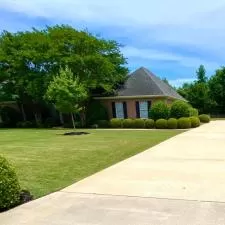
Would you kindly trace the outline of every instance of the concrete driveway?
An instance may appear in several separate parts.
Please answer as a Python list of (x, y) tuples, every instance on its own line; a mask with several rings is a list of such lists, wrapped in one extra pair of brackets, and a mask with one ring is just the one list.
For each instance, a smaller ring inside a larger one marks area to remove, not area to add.
[(209, 124), (204, 125), (199, 128), (183, 133), (164, 142), (144, 152), (126, 160), (83, 180), (60, 191), (31, 202), (4, 213), (0, 214), (0, 225), (52, 225), (103, 224), (118, 225), (122, 224), (137, 225), (202, 225), (225, 225), (225, 121), (214, 121)]

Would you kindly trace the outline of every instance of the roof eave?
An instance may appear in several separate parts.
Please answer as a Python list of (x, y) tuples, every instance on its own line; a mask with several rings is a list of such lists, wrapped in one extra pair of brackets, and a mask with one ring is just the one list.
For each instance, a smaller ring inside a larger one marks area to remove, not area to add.
[[(143, 99), (154, 98), (158, 99), (156, 98), (165, 98), (172, 99), (183, 100), (181, 99), (170, 96), (162, 95), (135, 95), (133, 96), (116, 96), (100, 97), (94, 97), (94, 99), (99, 100), (115, 100), (119, 99), (117, 100), (122, 99), (134, 99), (141, 98)], [(186, 101), (185, 99), (184, 101)]]

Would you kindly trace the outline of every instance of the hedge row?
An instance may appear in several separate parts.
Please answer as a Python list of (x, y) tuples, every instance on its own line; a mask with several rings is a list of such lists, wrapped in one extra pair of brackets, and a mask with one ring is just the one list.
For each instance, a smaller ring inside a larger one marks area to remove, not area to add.
[[(118, 128), (146, 128), (151, 129), (149, 128), (154, 128), (155, 124), (154, 120), (150, 119), (111, 119), (107, 127)], [(99, 123), (97, 123), (100, 128), (101, 127), (103, 126), (99, 126)]]
[(159, 129), (183, 129), (194, 128), (200, 126), (200, 119), (197, 117), (193, 116), (191, 117), (182, 117), (178, 119), (174, 118), (171, 118), (167, 120), (165, 119), (159, 119), (155, 121), (151, 119), (115, 119), (117, 118), (112, 119), (108, 122), (109, 121), (102, 120), (97, 122), (97, 127), (102, 128), (110, 128), (108, 127), (115, 128), (143, 128), (150, 129), (154, 128)]

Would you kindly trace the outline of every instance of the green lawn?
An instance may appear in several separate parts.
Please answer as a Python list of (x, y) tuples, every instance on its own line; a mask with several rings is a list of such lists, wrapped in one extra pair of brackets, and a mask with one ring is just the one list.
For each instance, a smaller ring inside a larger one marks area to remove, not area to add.
[(135, 130), (128, 131), (108, 130), (84, 130), (91, 134), (79, 136), (66, 136), (62, 135), (66, 130), (25, 129), (0, 129), (0, 154), (4, 156), (15, 166), (22, 188), (30, 190), (36, 198), (58, 190), (86, 177), (109, 166), (138, 153), (181, 132), (176, 130), (135, 131)]

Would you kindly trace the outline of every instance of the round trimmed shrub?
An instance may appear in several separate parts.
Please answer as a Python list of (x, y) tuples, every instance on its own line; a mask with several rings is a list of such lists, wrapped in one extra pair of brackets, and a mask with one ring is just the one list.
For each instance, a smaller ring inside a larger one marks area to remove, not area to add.
[(190, 118), (186, 117), (181, 117), (183, 118), (179, 118), (178, 121), (178, 128), (181, 129), (187, 129), (191, 128), (191, 122)]
[(145, 128), (145, 120), (143, 119), (135, 119), (134, 122), (134, 127), (137, 128)]
[(132, 119), (124, 119), (123, 122), (122, 126), (124, 127), (122, 128), (133, 128), (134, 126), (134, 120)]
[(146, 119), (145, 122), (145, 128), (151, 129), (155, 127), (155, 123), (153, 119)]
[(110, 126), (113, 128), (122, 128), (123, 120), (122, 119), (114, 118), (110, 120)]
[(167, 120), (165, 119), (158, 119), (157, 121), (156, 119), (155, 126), (157, 129), (166, 129), (167, 127)]
[(191, 118), (190, 116), (191, 123), (191, 127), (194, 128), (201, 126), (200, 125), (200, 121), (198, 117), (194, 116), (192, 116)]
[(20, 200), (20, 187), (17, 176), (14, 170), (5, 158), (0, 156), (0, 211), (2, 211), (10, 208), (19, 204)]
[(203, 114), (199, 115), (200, 122), (205, 123), (211, 122), (210, 121), (210, 116), (206, 114)]
[(96, 121), (98, 122), (96, 123), (99, 128), (108, 128), (109, 126), (109, 122), (106, 120), (98, 120), (100, 121)]
[(167, 124), (168, 128), (171, 129), (177, 129), (178, 125), (178, 123), (177, 119), (173, 118), (169, 118), (171, 119), (168, 119)]
[(157, 101), (159, 102), (154, 103), (151, 108), (149, 114), (151, 119), (152, 118), (153, 120), (162, 119), (168, 119), (169, 115), (170, 112), (169, 107), (166, 103), (162, 101)]
[(190, 117), (195, 116), (193, 117), (198, 117), (199, 113), (197, 109), (195, 108), (191, 108), (193, 107), (189, 108), (189, 115)]
[(179, 100), (172, 103), (170, 111), (170, 115), (172, 118), (176, 118), (178, 119), (182, 117), (189, 117), (190, 113), (190, 105), (187, 103), (183, 101)]

